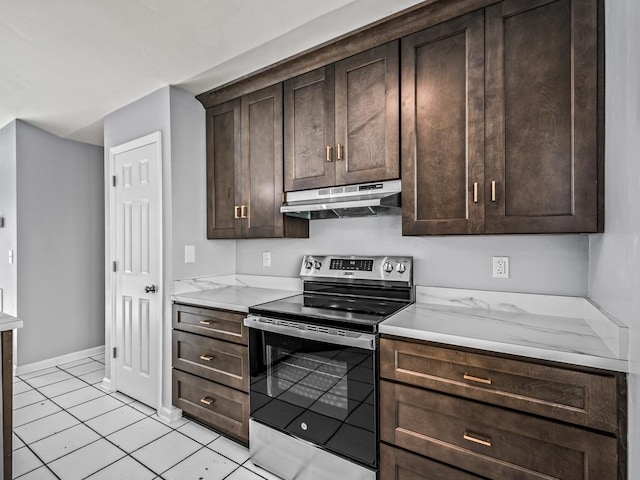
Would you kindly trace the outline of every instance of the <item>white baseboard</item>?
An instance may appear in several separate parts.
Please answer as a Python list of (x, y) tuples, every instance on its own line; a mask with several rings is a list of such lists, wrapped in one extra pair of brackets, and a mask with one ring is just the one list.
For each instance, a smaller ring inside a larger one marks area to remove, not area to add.
[(170, 426), (175, 422), (176, 422), (182, 418), (182, 410), (173, 406), (171, 407), (162, 406), (157, 412), (159, 419)]
[(71, 362), (92, 356), (95, 356), (106, 353), (104, 345), (80, 351), (71, 353), (45, 360), (29, 364), (17, 366), (15, 370), (15, 375), (23, 375), (62, 364)]

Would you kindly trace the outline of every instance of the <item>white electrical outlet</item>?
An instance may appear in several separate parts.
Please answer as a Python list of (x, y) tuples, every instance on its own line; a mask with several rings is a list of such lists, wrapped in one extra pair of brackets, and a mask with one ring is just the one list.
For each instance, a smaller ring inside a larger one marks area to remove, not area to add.
[(509, 257), (505, 257), (493, 256), (493, 278), (509, 278)]
[(262, 263), (263, 267), (270, 267), (271, 265), (271, 252), (269, 251), (263, 251), (262, 254)]

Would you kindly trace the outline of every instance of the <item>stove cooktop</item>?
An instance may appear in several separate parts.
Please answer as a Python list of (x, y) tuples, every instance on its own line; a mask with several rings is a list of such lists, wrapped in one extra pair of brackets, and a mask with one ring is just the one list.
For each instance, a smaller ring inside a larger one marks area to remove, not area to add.
[(345, 329), (376, 333), (378, 324), (412, 302), (336, 296), (306, 293), (266, 303), (249, 308), (249, 312), (264, 316), (307, 323), (311, 323)]

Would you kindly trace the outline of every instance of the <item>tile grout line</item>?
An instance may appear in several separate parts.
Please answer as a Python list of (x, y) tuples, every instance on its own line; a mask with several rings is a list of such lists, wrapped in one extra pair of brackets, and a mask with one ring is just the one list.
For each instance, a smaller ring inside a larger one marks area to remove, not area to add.
[[(71, 376), (71, 378), (63, 380), (39, 387), (33, 386), (28, 380), (57, 372), (51, 372), (26, 379), (16, 377), (21, 381), (25, 383), (32, 389), (42, 395), (49, 401), (63, 410), (45, 416), (22, 425), (27, 425), (36, 421), (42, 420), (63, 411), (68, 414), (79, 423), (48, 436), (38, 439), (35, 443), (72, 428), (81, 424), (95, 433), (99, 436), (99, 438), (59, 457), (53, 461), (59, 460), (87, 446), (97, 442), (103, 439), (119, 450), (124, 453), (124, 456), (90, 474), (87, 478), (95, 474), (128, 457), (154, 474), (156, 479), (162, 479), (165, 473), (199, 452), (206, 449), (215, 453), (228, 460), (236, 466), (224, 479), (228, 478), (241, 468), (243, 468), (255, 475), (259, 478), (264, 479), (262, 475), (244, 466), (250, 459), (246, 459), (243, 463), (239, 463), (226, 455), (211, 448), (210, 445), (220, 438), (226, 438), (219, 434), (215, 439), (206, 445), (178, 430), (191, 421), (185, 418), (186, 422), (176, 427), (173, 427), (163, 422), (154, 419), (155, 412), (149, 414), (139, 410), (131, 405), (135, 400), (129, 403), (125, 403), (121, 400), (112, 396), (115, 392), (108, 393), (76, 375), (67, 371), (59, 366), (55, 366), (55, 368)], [(142, 414), (144, 418), (123, 427), (113, 432), (108, 433), (111, 435), (142, 421), (148, 418), (168, 427), (170, 431), (154, 439), (130, 452), (124, 450), (92, 427), (86, 424), (86, 422), (93, 420), (124, 407), (128, 406), (133, 409)], [(40, 389), (52, 385), (71, 379), (72, 378), (77, 379), (92, 387), (104, 395), (78, 404), (70, 408), (85, 404), (91, 401), (107, 396), (119, 401), (123, 405), (113, 409), (102, 413), (84, 421), (79, 418), (55, 401), (57, 397), (68, 394), (86, 387), (82, 387), (61, 394), (54, 397), (50, 397), (41, 392)], [(136, 458), (132, 454), (144, 448), (154, 442), (170, 434), (172, 432), (177, 432), (186, 438), (195, 442), (200, 446), (195, 452), (182, 459), (159, 474)], [(60, 478), (33, 450), (17, 433), (16, 435), (24, 444), (56, 478)], [(92, 362), (86, 362), (72, 367), (84, 365)], [(87, 357), (98, 363), (103, 363), (90, 357)], [(87, 375), (94, 372), (89, 372), (82, 375)], [(31, 472), (41, 467), (40, 466), (30, 471)], [(35, 404), (26, 405), (21, 408), (33, 405)], [(198, 422), (191, 422), (198, 425)], [(25, 475), (29, 472), (22, 474)]]

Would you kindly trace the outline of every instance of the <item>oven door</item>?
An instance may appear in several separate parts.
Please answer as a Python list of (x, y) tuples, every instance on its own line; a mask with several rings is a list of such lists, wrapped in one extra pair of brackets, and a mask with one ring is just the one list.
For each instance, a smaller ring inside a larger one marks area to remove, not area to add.
[(253, 420), (312, 443), (319, 447), (370, 468), (377, 468), (377, 364), (375, 335), (349, 332), (351, 338), (342, 331), (284, 321), (259, 319), (251, 314), (245, 323), (249, 327), (250, 363), (250, 410)]

